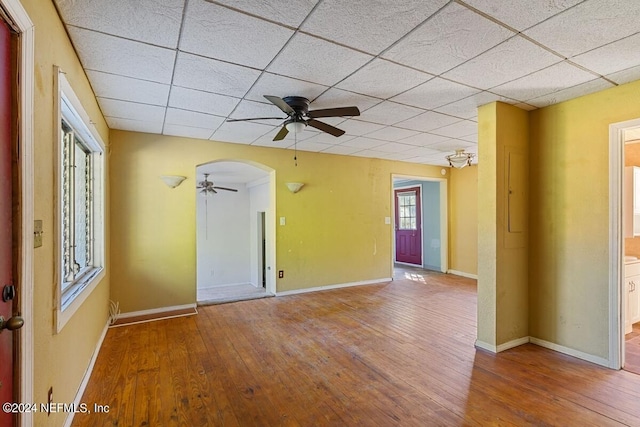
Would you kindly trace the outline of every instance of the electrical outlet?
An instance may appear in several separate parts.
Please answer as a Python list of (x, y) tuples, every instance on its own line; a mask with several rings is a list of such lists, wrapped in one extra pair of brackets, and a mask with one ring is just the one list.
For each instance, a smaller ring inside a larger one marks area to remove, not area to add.
[(283, 278), (284, 276), (284, 272), (283, 270), (279, 270), (278, 275), (279, 278)]
[(49, 391), (48, 389), (48, 396), (47, 415), (50, 416), (52, 403), (53, 403), (53, 387), (50, 387)]

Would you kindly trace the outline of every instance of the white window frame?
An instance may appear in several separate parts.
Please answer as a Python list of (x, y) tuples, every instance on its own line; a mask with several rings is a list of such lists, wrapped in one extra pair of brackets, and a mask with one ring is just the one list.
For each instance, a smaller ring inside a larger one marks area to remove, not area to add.
[[(55, 295), (56, 333), (60, 332), (64, 326), (105, 276), (104, 260), (105, 246), (105, 237), (104, 226), (105, 222), (104, 161), (105, 145), (81, 103), (61, 70), (55, 67), (57, 93), (54, 129), (57, 149), (56, 168), (57, 207), (55, 216), (56, 232), (56, 290)], [(64, 213), (63, 152), (64, 144), (61, 128), (63, 119), (91, 152), (92, 160), (93, 199), (91, 232), (93, 236), (92, 266), (72, 282), (63, 293), (62, 288), (65, 283), (63, 264), (64, 260)]]

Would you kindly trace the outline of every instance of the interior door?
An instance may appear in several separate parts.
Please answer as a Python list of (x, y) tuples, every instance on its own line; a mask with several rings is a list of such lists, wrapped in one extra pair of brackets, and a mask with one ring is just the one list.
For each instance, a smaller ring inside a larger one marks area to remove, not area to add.
[(411, 264), (422, 265), (422, 238), (421, 215), (421, 203), (420, 186), (394, 190), (395, 198), (395, 225), (396, 247), (396, 262), (406, 263)]
[[(13, 315), (13, 301), (10, 295), (2, 292), (6, 286), (13, 284), (13, 264), (12, 189), (12, 98), (12, 74), (11, 33), (9, 28), (4, 21), (0, 18), (0, 315), (3, 319), (0, 325), (0, 339), (0, 402), (17, 402), (14, 398), (14, 351), (13, 347), (14, 339), (12, 331), (8, 329), (6, 323)], [(13, 422), (12, 414), (0, 410), (0, 426), (10, 426)], [(16, 326), (10, 322), (9, 327)]]

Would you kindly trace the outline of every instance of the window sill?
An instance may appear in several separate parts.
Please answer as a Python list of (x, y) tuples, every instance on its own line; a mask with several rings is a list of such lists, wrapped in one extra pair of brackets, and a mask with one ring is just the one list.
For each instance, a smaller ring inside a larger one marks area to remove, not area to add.
[(65, 301), (62, 301), (62, 297), (58, 302), (58, 307), (56, 310), (56, 328), (55, 333), (60, 333), (66, 324), (89, 296), (105, 276), (105, 272), (104, 268), (99, 268), (89, 274), (83, 279), (72, 293), (66, 296)]

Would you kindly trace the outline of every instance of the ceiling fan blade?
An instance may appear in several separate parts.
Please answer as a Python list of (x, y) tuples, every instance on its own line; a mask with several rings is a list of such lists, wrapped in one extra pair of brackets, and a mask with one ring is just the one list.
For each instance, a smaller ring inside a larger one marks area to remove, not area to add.
[(354, 116), (359, 116), (360, 112), (358, 108), (354, 106), (349, 107), (329, 108), (325, 109), (313, 110), (308, 112), (307, 116), (311, 118), (333, 117)]
[(257, 118), (253, 118), (233, 119), (227, 119), (226, 122), (236, 122), (243, 121), (262, 120), (284, 120), (288, 118), (276, 117), (258, 117)]
[(273, 140), (274, 141), (279, 141), (285, 138), (289, 132), (286, 126), (282, 126), (281, 130), (277, 133)]
[(239, 190), (230, 188), (216, 186), (212, 188), (217, 189), (229, 191), (236, 192)]
[(309, 125), (324, 132), (328, 133), (336, 137), (343, 135), (346, 132), (331, 125), (319, 121), (314, 119), (310, 119), (307, 123)]
[(276, 96), (268, 95), (263, 95), (264, 97), (275, 105), (288, 115), (290, 116), (294, 114), (296, 114), (295, 113), (294, 109), (290, 106), (281, 98)]

